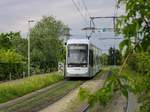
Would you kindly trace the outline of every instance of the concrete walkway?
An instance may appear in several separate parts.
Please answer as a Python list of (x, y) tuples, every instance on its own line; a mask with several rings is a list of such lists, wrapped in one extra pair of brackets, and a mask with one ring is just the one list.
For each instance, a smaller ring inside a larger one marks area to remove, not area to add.
[(137, 103), (137, 98), (133, 93), (129, 93), (129, 97), (128, 102), (127, 112), (135, 112), (137, 108), (138, 104)]
[[(76, 89), (72, 91), (67, 95), (63, 98), (53, 104), (46, 108), (40, 111), (41, 112), (71, 112), (71, 110), (69, 110), (72, 105), (77, 106), (75, 105), (74, 104), (76, 99), (78, 99), (78, 96), (79, 88)], [(100, 79), (98, 80), (91, 80), (86, 82), (79, 87), (83, 87), (88, 89), (92, 92), (96, 91), (97, 89), (102, 87), (104, 82), (105, 81)]]

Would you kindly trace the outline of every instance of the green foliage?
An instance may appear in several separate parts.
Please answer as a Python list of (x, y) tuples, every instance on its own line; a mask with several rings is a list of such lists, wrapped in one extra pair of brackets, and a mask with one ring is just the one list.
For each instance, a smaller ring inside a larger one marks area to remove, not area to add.
[(55, 73), (39, 75), (37, 75), (30, 77), (18, 80), (12, 81), (13, 82), (8, 82), (0, 84), (0, 103), (2, 103), (13, 99), (24, 95), (26, 94), (42, 88), (52, 84), (58, 81), (63, 79), (63, 76), (55, 72)]
[(118, 91), (120, 91), (127, 99), (128, 97), (128, 92), (129, 88), (127, 84), (126, 83), (126, 82), (128, 78), (128, 76), (126, 75), (119, 76), (118, 72), (118, 68), (112, 68), (111, 71), (113, 72), (109, 73), (109, 76), (105, 82), (102, 88), (98, 90), (94, 93), (90, 93), (89, 90), (82, 88), (80, 89), (79, 94), (81, 100), (89, 99), (88, 100), (88, 104), (89, 102), (90, 106), (92, 106), (98, 102), (101, 105), (106, 106), (113, 97), (114, 94)]
[(120, 17), (117, 22), (118, 32), (118, 33), (122, 33), (124, 36), (126, 41), (128, 40), (128, 42), (127, 42), (122, 43), (121, 48), (123, 48), (123, 45), (128, 47), (129, 49), (132, 45), (134, 47), (136, 45), (138, 49), (138, 50), (142, 48), (142, 50), (146, 51), (149, 48), (150, 44), (150, 31), (149, 33), (150, 28), (150, 24), (149, 20), (150, 14), (150, 1), (148, 0), (119, 0), (119, 4), (121, 3), (125, 4), (126, 14), (124, 17), (123, 15), (121, 19)]
[(121, 43), (120, 41), (119, 47), (122, 52), (123, 55), (124, 53), (125, 57), (130, 50), (131, 52), (131, 41), (132, 40), (128, 39), (125, 38)]
[(108, 65), (120, 65), (122, 61), (122, 57), (121, 52), (117, 49), (110, 47), (108, 57)]
[(18, 74), (23, 72), (25, 64), (24, 57), (13, 50), (9, 49), (8, 50), (4, 49), (0, 49), (0, 80), (5, 80), (3, 79), (7, 80), (6, 79), (8, 80), (9, 78), (9, 74), (12, 74), (13, 75), (12, 79), (15, 79), (15, 77), (19, 77), (18, 78), (22, 76), (17, 76)]
[(134, 71), (127, 69), (129, 70), (125, 70), (123, 73), (123, 75), (125, 75), (129, 77), (128, 82), (128, 88), (129, 86), (128, 91), (129, 89), (131, 93), (132, 92), (138, 97), (138, 101), (140, 104), (140, 112), (149, 112), (150, 108), (150, 99), (149, 101), (150, 95), (149, 97), (150, 89), (150, 76), (144, 75), (144, 76), (140, 73), (138, 73)]
[(131, 91), (138, 95), (141, 106), (140, 111), (143, 112), (149, 112), (150, 110), (150, 102), (148, 93), (150, 92), (150, 51), (149, 53), (150, 45), (150, 0), (119, 0), (118, 3), (119, 4), (123, 3), (124, 5), (125, 3), (126, 15), (124, 16), (121, 17), (123, 18), (119, 18), (117, 22), (118, 29), (118, 33), (122, 33), (123, 34), (125, 38), (120, 44), (120, 49), (127, 49), (124, 51), (125, 56), (129, 56), (129, 60), (127, 62), (128, 66), (131, 70), (135, 72), (134, 74), (138, 74), (136, 76), (132, 76), (132, 74), (130, 71), (130, 75), (128, 75), (130, 78), (131, 79), (127, 81), (129, 86), (130, 86)]
[(136, 94), (138, 95), (139, 102), (141, 103), (140, 111), (143, 112), (149, 112), (150, 110), (150, 99), (149, 101), (150, 95), (149, 97), (150, 89), (150, 53), (148, 52), (139, 52), (141, 53), (131, 54), (133, 55), (129, 58), (128, 63), (129, 66), (128, 67), (133, 70), (137, 72), (133, 74), (137, 74), (135, 78), (135, 76), (132, 77), (133, 81), (131, 82), (130, 87), (132, 87), (132, 91)]
[(140, 112), (149, 112), (150, 110), (150, 99), (149, 101), (150, 97), (150, 92), (146, 94), (143, 98), (141, 96), (142, 100), (141, 98), (142, 104), (142, 106), (140, 108)]
[[(62, 41), (63, 40), (63, 36), (69, 32), (68, 27), (61, 22), (52, 17), (43, 17), (43, 19), (38, 22), (37, 23), (30, 31), (31, 47), (31, 74), (42, 73), (53, 71), (57, 70), (57, 67), (58, 61), (64, 61), (65, 57), (65, 48)], [(28, 57), (27, 53), (28, 46), (28, 42), (27, 38), (22, 38), (20, 34), (20, 32), (11, 32), (7, 33), (1, 33), (0, 36), (0, 80), (8, 80), (8, 77), (10, 73), (12, 75), (12, 79), (21, 78), (23, 73), (27, 74), (27, 57)]]
[[(4, 33), (6, 34), (2, 33), (0, 35), (0, 80), (7, 80), (9, 79), (9, 75), (10, 73), (12, 75), (12, 79), (14, 79), (22, 77), (20, 74), (22, 74), (23, 71), (27, 71), (25, 70), (26, 68), (26, 64), (25, 62), (26, 58), (24, 54), (25, 54), (26, 50), (27, 49), (25, 49), (21, 46), (20, 46), (25, 39), (22, 39), (19, 32), (13, 33), (14, 32), (10, 32), (8, 33)], [(24, 52), (22, 52), (23, 51), (24, 49)]]
[(108, 86), (106, 87), (105, 87), (101, 89), (96, 92), (96, 97), (98, 97), (98, 102), (99, 100), (100, 105), (106, 106), (107, 102), (108, 104), (110, 100), (111, 100), (114, 87), (113, 89), (112, 86)]
[(0, 49), (0, 62), (3, 63), (23, 63), (23, 61), (24, 57), (13, 50), (9, 49), (8, 50), (2, 49)]
[(98, 103), (104, 106), (108, 103), (109, 100), (110, 102), (112, 95), (112, 94), (109, 90), (112, 88), (108, 87), (102, 87), (104, 88), (100, 89), (94, 93), (95, 94), (90, 93), (90, 91), (84, 88), (80, 88), (79, 92), (79, 96), (81, 100), (82, 101), (87, 99), (90, 106), (92, 107), (93, 106), (98, 102), (100, 102)]
[(20, 32), (10, 32), (8, 33), (1, 33), (0, 36), (0, 49), (9, 49), (13, 50), (27, 58), (27, 39), (22, 38), (20, 34)]
[[(93, 98), (95, 102), (100, 101), (103, 105), (107, 104), (113, 95), (114, 94), (118, 91), (120, 91), (127, 99), (128, 97), (128, 92), (132, 92), (138, 96), (139, 97), (139, 101), (141, 104), (140, 111), (143, 112), (149, 112), (150, 110), (150, 65), (150, 49), (150, 24), (149, 20), (150, 14), (150, 0), (118, 0), (118, 4), (120, 5), (121, 3), (125, 4), (126, 14), (127, 15), (123, 16), (117, 20), (117, 33), (123, 34), (124, 38), (124, 39), (120, 44), (120, 48), (125, 56), (126, 57), (120, 71), (115, 70), (113, 69), (112, 75), (110, 75), (107, 79), (103, 88), (96, 92), (99, 94), (92, 94), (92, 101), (93, 103)], [(109, 51), (110, 59), (113, 60), (113, 50), (112, 47)], [(129, 69), (124, 69), (126, 65), (127, 65)]]
[(39, 66), (39, 68), (45, 70), (43, 71), (47, 71), (50, 68), (57, 68), (58, 61), (64, 61), (65, 57), (65, 49), (63, 44), (61, 40), (60, 42), (62, 35), (63, 37), (66, 32), (67, 25), (66, 27), (62, 22), (57, 20), (54, 18), (50, 16), (51, 17), (46, 17), (44, 16), (41, 21), (40, 21), (32, 28), (30, 32), (31, 46), (31, 63), (33, 67), (35, 66)]
[(132, 54), (128, 61), (128, 64), (131, 69), (144, 75), (147, 74), (149, 74), (150, 72), (150, 53), (146, 52), (139, 52), (141, 53), (136, 53)]
[(81, 100), (82, 101), (83, 101), (90, 95), (90, 91), (85, 88), (80, 88), (79, 92), (80, 90), (79, 94), (78, 94)]
[(16, 41), (20, 39), (21, 39), (20, 33), (19, 32), (13, 33), (15, 32), (11, 32), (7, 33), (1, 33), (0, 36), (0, 48), (11, 49), (15, 46), (16, 46), (20, 43)]
[(105, 54), (102, 54), (100, 58), (102, 65), (108, 65), (108, 55), (104, 53)]
[(150, 53), (146, 52), (142, 52), (138, 54), (137, 55), (137, 68), (138, 72), (139, 72), (144, 75), (145, 74), (150, 74)]

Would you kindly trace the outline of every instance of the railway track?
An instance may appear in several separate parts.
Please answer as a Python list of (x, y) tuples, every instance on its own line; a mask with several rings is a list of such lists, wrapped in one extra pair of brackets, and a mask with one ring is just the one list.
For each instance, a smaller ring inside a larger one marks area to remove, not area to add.
[[(110, 112), (109, 107), (114, 106), (115, 106), (115, 107), (115, 111), (112, 112), (114, 112), (118, 110), (120, 109), (120, 107), (121, 105), (122, 111), (120, 110), (120, 112), (124, 112), (128, 112), (128, 107), (129, 103), (128, 105), (129, 101), (129, 98), (127, 101), (123, 99), (119, 99), (121, 97), (119, 93), (117, 93), (115, 97), (114, 95), (114, 99), (112, 100), (114, 100), (118, 99), (118, 101), (111, 102), (111, 103), (107, 105), (109, 106), (104, 108), (106, 109), (101, 108), (101, 110), (95, 110), (93, 111), (96, 112), (100, 112), (98, 111), (106, 112)], [(90, 108), (89, 104), (85, 104), (80, 111), (81, 112), (92, 112), (93, 110), (90, 110)], [(110, 70), (107, 75), (110, 76), (112, 74)], [(114, 105), (111, 104), (114, 103)], [(105, 77), (100, 77), (103, 78)], [(118, 106), (115, 105), (120, 105)]]
[[(85, 105), (87, 106), (84, 106), (82, 110), (79, 112), (92, 112), (90, 109), (89, 105)], [(125, 106), (119, 105), (122, 106), (123, 109), (121, 109), (123, 110), (118, 112), (129, 112), (128, 107), (128, 103), (127, 102), (129, 101), (127, 101)], [(94, 110), (94, 112), (100, 112), (98, 111), (105, 112), (111, 112), (107, 110), (107, 108), (104, 109), (98, 110)], [(116, 107), (116, 112), (118, 109), (117, 108), (119, 107)], [(115, 112), (115, 110), (112, 111)], [(130, 109), (130, 111), (131, 111), (131, 110)]]
[[(71, 91), (79, 86), (85, 82), (86, 80), (64, 80), (50, 86), (40, 90), (34, 92), (24, 96), (8, 102), (4, 103), (5, 104), (0, 104), (0, 112), (36, 112), (52, 104), (66, 95)], [(95, 79), (100, 78), (101, 74), (103, 74), (103, 72), (101, 72), (92, 79), (91, 80)]]
[(44, 108), (49, 105), (55, 102), (60, 99), (64, 96), (69, 92), (77, 87), (83, 83), (85, 81), (69, 81), (63, 80), (65, 81), (62, 81), (51, 86), (52, 87), (47, 87), (46, 89), (37, 91), (38, 92), (32, 93), (29, 95), (28, 95), (16, 100), (17, 101), (8, 102), (5, 104), (0, 104), (0, 112), (2, 111), (3, 112), (13, 112), (11, 111), (16, 112), (36, 112), (41, 109)]
[[(89, 104), (86, 104), (81, 110), (81, 112), (89, 112)], [(92, 79), (98, 79), (99, 77), (104, 80), (106, 79), (106, 77), (110, 74), (110, 70), (106, 75), (101, 76), (97, 76)]]
[(89, 105), (86, 105), (81, 112), (89, 112)]

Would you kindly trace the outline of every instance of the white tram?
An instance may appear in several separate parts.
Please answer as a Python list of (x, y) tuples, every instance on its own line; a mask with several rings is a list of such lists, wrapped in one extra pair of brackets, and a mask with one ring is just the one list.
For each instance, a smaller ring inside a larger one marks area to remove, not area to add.
[(90, 43), (91, 42), (87, 39), (70, 39), (67, 41), (66, 48), (66, 56), (65, 73), (65, 78), (70, 77), (91, 77), (95, 76), (97, 72), (99, 72), (101, 68), (101, 64), (100, 60), (101, 50), (96, 47)]

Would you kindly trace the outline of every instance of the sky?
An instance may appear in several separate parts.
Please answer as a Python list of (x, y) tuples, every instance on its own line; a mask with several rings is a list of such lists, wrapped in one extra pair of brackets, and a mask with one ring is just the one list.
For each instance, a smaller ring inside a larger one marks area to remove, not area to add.
[[(86, 25), (90, 23), (88, 23), (84, 23), (86, 18), (86, 21), (89, 22), (89, 16), (90, 14), (90, 16), (94, 17), (95, 16), (113, 16), (114, 14), (115, 4), (115, 0), (82, 0), (71, 0), (0, 0), (0, 32), (19, 31), (21, 32), (23, 36), (27, 36), (26, 35), (28, 31), (28, 25), (27, 21), (30, 20), (38, 21), (43, 18), (41, 17), (44, 16), (54, 16), (57, 20), (61, 20), (64, 24), (68, 25), (71, 29), (71, 34), (78, 38), (83, 37), (85, 37), (85, 32), (80, 30), (83, 28), (88, 26)], [(95, 31), (97, 32), (94, 34), (94, 38), (91, 38), (91, 41), (100, 48), (104, 51), (106, 51), (110, 46), (114, 46), (117, 47), (119, 42), (119, 40), (103, 40), (97, 39), (101, 37), (105, 38), (110, 37), (114, 37), (114, 33), (110, 32), (99, 32)], [(95, 20), (96, 27), (102, 27), (100, 28), (109, 27), (113, 27), (113, 24), (111, 19), (98, 19), (100, 20)], [(73, 1), (76, 3), (84, 17), (84, 20), (83, 18), (73, 3)], [(118, 15), (124, 13), (122, 9), (117, 10)], [(84, 2), (86, 4), (89, 14), (88, 16), (88, 14), (84, 7), (83, 2)], [(35, 23), (31, 23), (31, 27), (33, 27)]]

